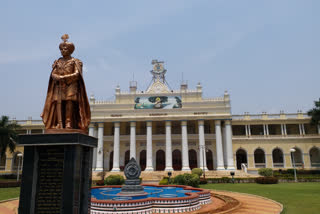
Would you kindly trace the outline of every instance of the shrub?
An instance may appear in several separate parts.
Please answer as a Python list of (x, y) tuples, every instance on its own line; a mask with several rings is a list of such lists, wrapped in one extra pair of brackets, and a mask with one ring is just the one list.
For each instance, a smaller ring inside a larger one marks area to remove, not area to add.
[(222, 183), (231, 183), (232, 179), (231, 181), (231, 178), (227, 177), (222, 177), (221, 179)]
[(198, 175), (196, 174), (190, 174), (187, 173), (183, 174), (183, 175), (185, 182), (186, 185), (194, 187), (199, 187), (200, 179)]
[(259, 175), (264, 176), (272, 176), (273, 174), (273, 170), (270, 168), (262, 168), (258, 170)]
[(182, 185), (185, 185), (185, 180), (183, 175), (176, 175), (178, 176), (174, 177), (174, 182), (173, 180), (174, 184)]
[(176, 176), (174, 179), (174, 184), (182, 185), (186, 185), (195, 187), (199, 187), (200, 179), (198, 175), (194, 174), (184, 173), (186, 174)]
[(124, 184), (124, 180), (123, 176), (119, 175), (112, 175), (108, 176), (105, 180), (105, 184), (108, 185), (120, 185)]
[(164, 178), (159, 182), (159, 185), (168, 185), (168, 179)]
[(200, 168), (193, 168), (192, 170), (192, 174), (195, 174), (199, 176), (199, 177), (203, 174), (203, 170)]
[(0, 188), (4, 188), (15, 187), (19, 187), (21, 183), (20, 181), (0, 181)]
[(263, 184), (277, 184), (278, 182), (278, 178), (270, 176), (265, 176), (267, 177), (259, 177), (255, 179), (256, 181), (256, 183)]
[(200, 178), (200, 184), (207, 184), (208, 183), (206, 179), (204, 178)]
[(98, 180), (97, 182), (96, 180), (96, 185), (99, 186), (103, 186), (105, 182), (103, 181), (105, 180)]

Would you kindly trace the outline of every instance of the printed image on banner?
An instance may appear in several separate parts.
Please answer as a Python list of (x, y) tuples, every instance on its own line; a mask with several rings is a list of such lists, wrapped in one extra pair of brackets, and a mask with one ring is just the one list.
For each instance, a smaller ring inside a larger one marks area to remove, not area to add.
[(135, 104), (134, 108), (137, 109), (166, 109), (181, 108), (182, 106), (181, 97), (179, 96), (152, 96), (150, 97), (136, 97), (135, 100)]

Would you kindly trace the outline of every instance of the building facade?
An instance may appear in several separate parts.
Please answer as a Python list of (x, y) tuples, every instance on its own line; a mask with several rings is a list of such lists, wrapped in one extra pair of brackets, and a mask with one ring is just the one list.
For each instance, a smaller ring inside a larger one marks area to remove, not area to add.
[[(193, 89), (188, 89), (187, 83), (182, 83), (179, 90), (172, 90), (166, 82), (165, 75), (166, 71), (163, 66), (163, 62), (153, 61), (152, 80), (150, 86), (144, 91), (138, 90), (136, 81), (130, 81), (129, 91), (122, 91), (119, 86), (115, 90), (115, 100), (111, 101), (96, 100), (94, 96), (90, 96), (91, 116), (91, 123), (88, 134), (98, 138), (98, 146), (94, 151), (93, 171), (121, 171), (132, 156), (136, 158), (142, 169), (146, 171), (189, 171), (193, 168), (201, 168), (207, 170), (229, 170), (242, 169), (255, 170), (266, 167), (275, 169), (292, 168), (293, 158), (297, 167), (308, 169), (320, 169), (320, 128), (310, 124), (310, 118), (300, 111), (292, 114), (286, 114), (282, 111), (278, 114), (269, 114), (265, 113), (253, 115), (246, 113), (242, 115), (231, 115), (230, 97), (228, 92), (224, 92), (223, 96), (214, 98), (203, 98), (202, 93), (202, 87), (200, 83)], [(19, 161), (17, 154), (23, 151), (23, 147), (17, 147), (17, 152), (13, 153), (7, 152), (5, 156), (1, 157), (0, 168), (0, 173), (11, 173), (16, 171)], [(30, 120), (18, 122), (23, 128), (18, 132), (28, 134), (43, 133), (44, 126), (41, 121)], [(296, 149), (291, 154), (290, 149)]]

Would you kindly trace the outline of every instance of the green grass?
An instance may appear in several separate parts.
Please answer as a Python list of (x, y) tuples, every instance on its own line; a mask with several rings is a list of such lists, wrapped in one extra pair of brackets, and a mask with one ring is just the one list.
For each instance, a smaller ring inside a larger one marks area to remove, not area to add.
[(0, 188), (0, 201), (9, 199), (14, 198), (18, 198), (20, 193), (20, 187), (13, 187), (9, 188)]
[(272, 199), (283, 204), (284, 208), (282, 214), (313, 214), (320, 213), (320, 183), (280, 183), (278, 184), (242, 184), (211, 184), (201, 185), (202, 188), (210, 189), (223, 190), (238, 192), (253, 194), (258, 195)]

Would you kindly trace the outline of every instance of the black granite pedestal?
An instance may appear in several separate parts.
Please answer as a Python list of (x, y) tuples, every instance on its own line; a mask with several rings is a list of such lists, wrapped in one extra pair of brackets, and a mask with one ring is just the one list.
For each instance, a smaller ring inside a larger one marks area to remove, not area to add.
[(19, 206), (19, 214), (87, 214), (90, 209), (91, 190), (91, 176), (93, 152), (93, 148), (97, 146), (97, 139), (83, 134), (75, 133), (63, 134), (49, 134), (27, 135), (20, 135), (18, 140), (19, 144), (24, 146), (24, 155), (23, 168)]

